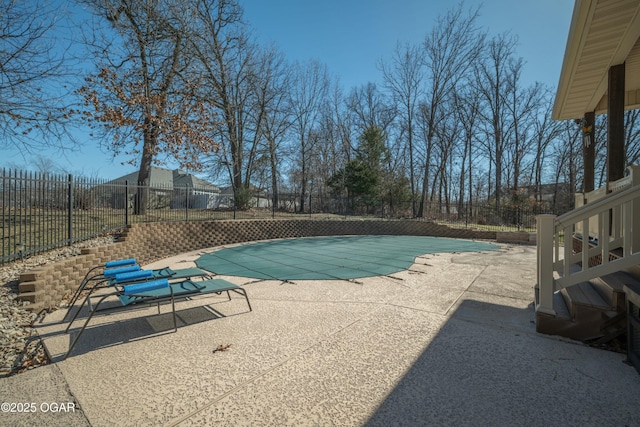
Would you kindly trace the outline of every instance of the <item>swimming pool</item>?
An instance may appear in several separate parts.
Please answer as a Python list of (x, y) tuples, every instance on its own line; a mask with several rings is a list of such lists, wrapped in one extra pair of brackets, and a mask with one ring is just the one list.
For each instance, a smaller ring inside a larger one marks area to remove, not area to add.
[(486, 242), (458, 239), (422, 236), (368, 235), (370, 236), (338, 236), (299, 238), (252, 243), (221, 249), (201, 256), (196, 262), (199, 267), (220, 275), (236, 276), (260, 279), (293, 280), (340, 280), (387, 275), (408, 269), (419, 255), (435, 253), (474, 252), (497, 250), (499, 246)]

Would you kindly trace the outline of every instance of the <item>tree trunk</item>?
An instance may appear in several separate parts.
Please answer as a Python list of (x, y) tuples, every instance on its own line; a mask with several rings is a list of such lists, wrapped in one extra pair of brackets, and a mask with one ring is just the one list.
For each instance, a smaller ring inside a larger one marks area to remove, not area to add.
[(301, 151), (302, 155), (301, 164), (301, 179), (300, 202), (300, 208), (299, 212), (302, 213), (304, 212), (305, 201), (306, 185), (306, 167), (305, 148), (304, 136), (301, 142)]
[(271, 176), (271, 184), (273, 197), (272, 198), (273, 208), (278, 209), (279, 200), (278, 191), (277, 176), (277, 172), (276, 149), (275, 144), (272, 138), (268, 138), (269, 150), (269, 157)]
[(145, 128), (143, 138), (143, 151), (138, 175), (136, 203), (134, 207), (134, 215), (145, 215), (148, 206), (149, 200), (150, 172), (153, 159), (153, 147), (155, 147), (157, 143), (157, 133), (148, 119), (145, 122)]
[(431, 155), (432, 149), (431, 138), (429, 135), (427, 138), (427, 146), (425, 158), (425, 169), (424, 173), (422, 190), (421, 195), (421, 199), (419, 209), (417, 215), (420, 218), (424, 218), (427, 213), (425, 210), (425, 205), (427, 203), (429, 196), (429, 176), (431, 171), (430, 168)]

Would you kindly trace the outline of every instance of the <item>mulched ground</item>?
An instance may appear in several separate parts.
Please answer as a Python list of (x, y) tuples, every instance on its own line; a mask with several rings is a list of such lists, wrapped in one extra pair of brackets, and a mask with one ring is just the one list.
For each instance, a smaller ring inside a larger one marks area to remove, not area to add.
[(113, 236), (104, 236), (79, 243), (72, 246), (54, 250), (0, 266), (0, 377), (4, 377), (30, 370), (49, 363), (44, 347), (36, 331), (32, 326), (39, 316), (47, 315), (44, 313), (33, 313), (23, 308), (27, 303), (18, 300), (18, 278), (20, 274), (41, 265), (57, 261), (68, 257), (80, 255), (80, 248), (102, 246), (113, 242)]

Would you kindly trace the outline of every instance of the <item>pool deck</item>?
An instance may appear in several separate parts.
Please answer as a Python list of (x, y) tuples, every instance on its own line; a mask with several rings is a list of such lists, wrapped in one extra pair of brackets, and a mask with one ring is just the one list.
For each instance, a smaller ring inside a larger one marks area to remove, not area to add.
[[(231, 277), (225, 278), (246, 288), (254, 311), (248, 312), (244, 298), (211, 297), (177, 303), (180, 325), (174, 334), (166, 305), (158, 317), (155, 307), (116, 312), (97, 317), (67, 360), (60, 361), (70, 342), (60, 323), (64, 310), (49, 314), (37, 327), (55, 363), (16, 376), (0, 379), (0, 396), (3, 402), (35, 403), (35, 413), (0, 413), (0, 425), (121, 426), (200, 426), (204, 425), (299, 426), (365, 426), (426, 425), (609, 426), (640, 425), (640, 376), (621, 354), (590, 348), (570, 340), (535, 333), (532, 299), (535, 280), (535, 247), (502, 245), (500, 250), (481, 253), (435, 254), (419, 257), (409, 271), (351, 281), (253, 281)], [(203, 250), (157, 262), (147, 267), (190, 267)], [(53, 412), (50, 403), (73, 402), (81, 409)]]

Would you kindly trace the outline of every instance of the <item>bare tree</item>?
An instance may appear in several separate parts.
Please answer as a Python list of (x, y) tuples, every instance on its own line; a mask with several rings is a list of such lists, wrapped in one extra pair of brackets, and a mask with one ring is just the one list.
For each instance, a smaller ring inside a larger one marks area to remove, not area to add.
[(347, 113), (345, 109), (346, 101), (338, 79), (334, 79), (330, 85), (325, 102), (321, 107), (317, 130), (319, 139), (315, 155), (316, 163), (310, 172), (313, 176), (313, 194), (321, 198), (329, 187), (328, 183), (334, 175), (351, 160), (353, 148), (351, 144), (351, 135), (353, 116)]
[(454, 94), (454, 114), (461, 126), (461, 137), (463, 141), (463, 148), (461, 156), (461, 162), (459, 186), (458, 207), (459, 212), (463, 212), (463, 203), (465, 199), (465, 185), (468, 190), (468, 203), (470, 209), (473, 199), (473, 168), (474, 150), (476, 142), (476, 128), (479, 117), (479, 101), (475, 93), (466, 86), (466, 90), (458, 86)]
[(537, 83), (527, 88), (521, 88), (520, 79), (524, 63), (521, 57), (519, 59), (510, 61), (508, 74), (509, 88), (509, 96), (505, 101), (505, 106), (511, 117), (508, 132), (509, 143), (506, 147), (510, 158), (509, 164), (512, 168), (512, 187), (515, 195), (521, 184), (521, 177), (524, 171), (523, 165), (526, 157), (533, 152), (533, 145), (529, 143), (529, 136), (533, 131), (536, 116), (540, 113), (540, 106), (543, 100), (544, 93), (541, 84)]
[(329, 80), (326, 66), (315, 61), (304, 64), (296, 63), (294, 67), (292, 86), (290, 92), (290, 104), (295, 135), (299, 144), (298, 162), (300, 205), (300, 212), (304, 211), (306, 193), (310, 177), (309, 170), (315, 143), (318, 139), (318, 134), (314, 129), (327, 93)]
[[(637, 164), (640, 157), (640, 110), (630, 110), (625, 112), (625, 134), (624, 132), (626, 165)], [(607, 152), (607, 116), (603, 114), (596, 116), (594, 133), (595, 137), (595, 151), (596, 155), (595, 164), (595, 169), (599, 170), (595, 186), (597, 188), (604, 186), (606, 182), (606, 170), (607, 164), (606, 160)]]
[(595, 170), (599, 169), (598, 179), (594, 183), (595, 188), (600, 188), (606, 184), (607, 154), (607, 149), (608, 139), (607, 135), (608, 127), (608, 119), (606, 115), (602, 114), (603, 115), (596, 115), (595, 120), (594, 138), (596, 158), (595, 159)]
[(370, 82), (352, 89), (346, 101), (349, 112), (355, 116), (354, 126), (357, 134), (362, 134), (365, 130), (373, 127), (377, 127), (388, 133), (389, 129), (396, 117), (396, 108), (387, 98), (383, 93), (379, 91), (374, 83)]
[(428, 196), (431, 160), (430, 155), (438, 119), (447, 97), (453, 92), (456, 85), (464, 79), (467, 72), (481, 54), (484, 43), (485, 35), (476, 25), (478, 10), (471, 11), (467, 15), (463, 14), (462, 3), (456, 8), (450, 11), (444, 16), (438, 18), (436, 25), (426, 37), (423, 45), (425, 56), (425, 64), (428, 70), (428, 80), (427, 99), (422, 110), (426, 154), (425, 159), (421, 201), (417, 215), (421, 217), (424, 213), (424, 204)]
[(542, 186), (543, 182), (546, 178), (544, 175), (544, 166), (548, 148), (553, 141), (560, 135), (563, 125), (561, 121), (554, 121), (550, 118), (553, 105), (553, 98), (550, 91), (548, 90), (543, 93), (543, 99), (537, 111), (533, 116), (531, 138), (535, 147), (529, 180), (534, 184), (534, 197), (538, 202), (542, 202)]
[(236, 205), (243, 204), (248, 188), (248, 183), (244, 174), (245, 163), (245, 133), (248, 125), (251, 102), (255, 55), (254, 46), (248, 38), (247, 28), (243, 21), (243, 10), (235, 0), (195, 0), (197, 5), (195, 11), (197, 20), (191, 40), (191, 47), (199, 63), (194, 67), (200, 75), (199, 91), (201, 98), (211, 100), (215, 111), (221, 120), (214, 130), (216, 138), (220, 140), (222, 152), (220, 164), (228, 169), (235, 198)]
[[(271, 101), (277, 95), (270, 90), (271, 80), (275, 79), (275, 61), (282, 63), (285, 58), (281, 55), (276, 60), (276, 50), (260, 50), (256, 46), (253, 50), (254, 59), (250, 65), (252, 69), (248, 80), (248, 91), (246, 105), (246, 126), (249, 131), (246, 140), (247, 144), (246, 155), (245, 187), (249, 188), (250, 184), (254, 181), (254, 175), (267, 176), (268, 159), (267, 153), (262, 142), (264, 138), (263, 131)], [(258, 187), (263, 188), (264, 184), (258, 184)]]
[(290, 111), (287, 103), (288, 99), (287, 92), (291, 77), (283, 55), (274, 48), (269, 48), (262, 52), (259, 71), (255, 84), (256, 98), (258, 105), (259, 124), (258, 131), (264, 144), (263, 156), (267, 158), (266, 165), (268, 163), (273, 207), (279, 206), (278, 198), (281, 163), (283, 156), (281, 152), (281, 146), (286, 133), (291, 125)]
[(625, 112), (625, 141), (626, 165), (637, 164), (640, 157), (640, 110), (634, 109)]
[(434, 142), (436, 166), (437, 166), (432, 186), (432, 195), (438, 190), (438, 200), (440, 203), (444, 202), (447, 213), (451, 212), (450, 211), (451, 191), (453, 182), (453, 175), (455, 171), (454, 165), (454, 159), (458, 143), (461, 139), (461, 135), (463, 128), (460, 123), (455, 114), (448, 114), (447, 111), (452, 111), (455, 106), (455, 100), (452, 98), (448, 98), (447, 106), (440, 111), (441, 118), (435, 120), (437, 123), (437, 127), (435, 127), (433, 136)]
[[(416, 120), (419, 138), (424, 142), (424, 147), (422, 152), (424, 169), (422, 183), (423, 185), (422, 194), (431, 201), (435, 195), (436, 179), (432, 176), (434, 168), (439, 163), (434, 154), (438, 150), (434, 141), (438, 127), (444, 126), (439, 122), (446, 118), (446, 113), (440, 105), (436, 108), (438, 115), (433, 114), (431, 107), (424, 99), (419, 105)], [(423, 217), (427, 215), (425, 204), (428, 200), (421, 200), (418, 210), (419, 217)], [(426, 197), (430, 193), (432, 197)], [(430, 191), (429, 186), (432, 187)]]
[(510, 88), (509, 81), (509, 61), (512, 57), (517, 43), (517, 39), (506, 34), (502, 34), (491, 39), (488, 44), (486, 58), (474, 69), (475, 75), (475, 88), (482, 102), (481, 115), (485, 124), (485, 130), (489, 140), (485, 142), (487, 150), (494, 167), (495, 175), (494, 185), (495, 207), (499, 211), (502, 192), (502, 177), (507, 140), (505, 138), (505, 134), (509, 126), (509, 117), (505, 105)]
[[(424, 92), (423, 84), (424, 76), (422, 53), (419, 47), (415, 46), (397, 44), (390, 64), (381, 62), (380, 66), (386, 88), (390, 91), (395, 102), (399, 107), (399, 118), (402, 122), (401, 126), (406, 133), (407, 149), (409, 156), (409, 169), (411, 192), (414, 197), (416, 193), (416, 165), (414, 161), (414, 152), (415, 122), (418, 107), (418, 103)], [(413, 216), (417, 215), (417, 204), (413, 196), (412, 209)]]
[(68, 96), (67, 82), (70, 72), (70, 63), (67, 55), (68, 41), (56, 36), (64, 32), (63, 21), (66, 10), (60, 6), (44, 0), (37, 0), (29, 2), (8, 0), (0, 4), (0, 132), (3, 142), (1, 146), (13, 145), (21, 151), (36, 151), (43, 146), (70, 148), (66, 141), (73, 142), (65, 131), (73, 112), (73, 106), (68, 104)]
[(582, 142), (582, 129), (572, 121), (561, 121), (561, 138), (557, 138), (551, 148), (551, 163), (554, 171), (553, 182), (554, 186), (551, 204), (551, 209), (565, 211), (571, 209), (573, 204), (573, 197), (578, 179), (578, 171), (581, 165), (581, 152), (580, 145)]

